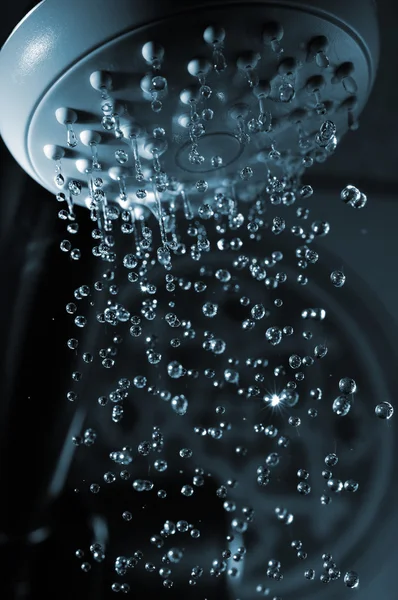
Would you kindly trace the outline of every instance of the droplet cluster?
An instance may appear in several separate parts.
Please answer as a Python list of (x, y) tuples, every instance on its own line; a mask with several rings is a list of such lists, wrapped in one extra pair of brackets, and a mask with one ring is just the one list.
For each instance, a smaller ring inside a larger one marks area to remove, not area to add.
[[(159, 589), (187, 585), (200, 587), (202, 581), (224, 579), (244, 582), (243, 565), (248, 563), (252, 552), (249, 531), (258, 532), (255, 521), (265, 518), (280, 529), (286, 553), (283, 556), (261, 556), (263, 581), (256, 581), (251, 592), (278, 600), (278, 585), (290, 578), (285, 556), (293, 554), (295, 564), (300, 564), (301, 578), (309, 588), (315, 581), (336, 586), (336, 599), (343, 589), (359, 587), (359, 576), (343, 557), (334, 557), (328, 552), (328, 539), (318, 560), (310, 554), (310, 539), (291, 541), (295, 526), (313, 501), (328, 520), (328, 506), (359, 498), (363, 483), (350, 471), (350, 460), (334, 447), (319, 456), (318, 470), (303, 464), (290, 470), (295, 443), (302, 436), (319, 435), (325, 418), (338, 424), (369, 410), (361, 402), (361, 381), (339, 364), (334, 395), (325, 395), (319, 374), (335, 350), (322, 333), (329, 308), (311, 299), (311, 282), (319, 282), (342, 304), (350, 278), (341, 270), (323, 265), (321, 238), (330, 235), (332, 228), (329, 220), (310, 219), (317, 194), (311, 185), (302, 182), (303, 172), (316, 158), (334, 152), (338, 142), (336, 127), (321, 96), (322, 79), (310, 78), (305, 87), (319, 121), (317, 131), (309, 135), (298, 120), (300, 167), (291, 165), (273, 142), (265, 157), (261, 171), (262, 186), (249, 196), (244, 193), (254, 179), (254, 166), (247, 165), (237, 170), (235, 180), (221, 182), (217, 191), (199, 174), (194, 184), (196, 204), (188, 196), (186, 187), (163, 170), (161, 159), (167, 131), (158, 124), (147, 141), (148, 165), (138, 151), (139, 131), (127, 130), (129, 149), (117, 148), (113, 154), (117, 165), (110, 175), (120, 188), (116, 202), (107, 197), (97, 153), (98, 140), (89, 138), (93, 164), (86, 170), (89, 188), (88, 217), (92, 224), (91, 251), (85, 241), (81, 251), (74, 242), (79, 231), (73, 198), (83, 191), (79, 180), (65, 181), (57, 157), (56, 184), (65, 190), (57, 194), (57, 201), (66, 205), (57, 215), (68, 226), (59, 249), (74, 262), (90, 251), (98, 266), (96, 281), (86, 281), (74, 293), (64, 308), (72, 329), (67, 345), (75, 357), (68, 402), (83, 403), (79, 388), (91, 378), (99, 378), (104, 389), (93, 398), (83, 400), (90, 404), (89, 419), (96, 412), (112, 431), (120, 431), (120, 443), (112, 432), (112, 445), (102, 457), (101, 476), (97, 481), (76, 481), (76, 489), (94, 501), (106, 492), (117, 495), (121, 485), (131, 493), (131, 504), (117, 514), (132, 542), (129, 556), (119, 555), (119, 550), (95, 539), (88, 549), (76, 549), (76, 556), (84, 573), (106, 560), (113, 568), (115, 581), (110, 585), (113, 592), (134, 593), (134, 577), (138, 569), (150, 580), (157, 580)], [(205, 161), (201, 146), (214, 111), (208, 105), (215, 93), (207, 77), (211, 70), (221, 74), (228, 67), (224, 56), (224, 30), (208, 27), (203, 37), (211, 50), (211, 60), (192, 59), (187, 70), (197, 80), (198, 90), (184, 90), (180, 98), (187, 106), (188, 164), (200, 167)], [(265, 98), (269, 97), (272, 86), (258, 78), (258, 55), (240, 56), (236, 66), (258, 101), (258, 116), (248, 121), (243, 109), (235, 113), (235, 136), (243, 148), (251, 143), (251, 136), (272, 132), (272, 115), (266, 110)], [(160, 116), (167, 96), (167, 79), (162, 75), (163, 48), (149, 41), (141, 51), (150, 71), (141, 83), (153, 113)], [(94, 85), (101, 92), (102, 128), (119, 139), (127, 136), (106, 80)], [(291, 59), (280, 61), (275, 101), (289, 105), (296, 97), (296, 75), (301, 65)], [(110, 447), (104, 429), (100, 432), (89, 421), (71, 440), (78, 454)], [(203, 558), (207, 547), (213, 548), (210, 532), (206, 529), (207, 505), (217, 506), (227, 523), (221, 548), (214, 550), (210, 562)], [(216, 463), (229, 461), (239, 466), (242, 481), (226, 472), (222, 481), (204, 461), (206, 447)], [(360, 210), (366, 206), (366, 194), (348, 184), (334, 200)], [(264, 33), (264, 43), (280, 59), (282, 54), (283, 27), (271, 22)], [(310, 57), (324, 71), (329, 65), (327, 39), (314, 38), (309, 46)], [(151, 426), (146, 431), (132, 427), (129, 445), (124, 442), (124, 423), (131, 423), (130, 413), (145, 410)], [(371, 410), (373, 420), (390, 420), (395, 411), (388, 398), (378, 398)], [(133, 176), (140, 187), (135, 191), (136, 203), (126, 186), (126, 173), (122, 169), (131, 159)], [(293, 306), (295, 314), (290, 322), (284, 317), (286, 305), (291, 305), (291, 290), (303, 295), (306, 303)], [(75, 147), (74, 114), (61, 122), (66, 126), (68, 147)], [(155, 514), (170, 511), (163, 521), (146, 519), (146, 503), (151, 503)], [(170, 431), (184, 432), (186, 441), (177, 448)], [(214, 172), (223, 166), (223, 156), (212, 154), (211, 165)], [(203, 513), (188, 517), (190, 503), (199, 502)], [(271, 500), (278, 487), (289, 484), (289, 494), (282, 493), (277, 501)], [(350, 73), (341, 79), (348, 90), (356, 85)], [(145, 540), (135, 549), (136, 532), (144, 530)], [(86, 332), (95, 330), (96, 347)], [(123, 349), (128, 347), (129, 361), (123, 359)], [(254, 494), (265, 502), (254, 502)], [(231, 326), (225, 327), (225, 314)]]

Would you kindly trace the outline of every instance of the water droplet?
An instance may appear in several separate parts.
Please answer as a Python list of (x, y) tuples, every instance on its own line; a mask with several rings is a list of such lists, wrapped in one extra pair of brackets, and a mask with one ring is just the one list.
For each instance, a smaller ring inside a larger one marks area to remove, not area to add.
[(82, 185), (79, 181), (75, 180), (71, 180), (68, 184), (68, 188), (72, 195), (77, 196), (81, 194), (82, 186)]
[(280, 328), (274, 326), (267, 329), (266, 332), (265, 336), (267, 340), (270, 344), (275, 346), (276, 345), (280, 343), (282, 339), (282, 332)]
[(118, 163), (122, 165), (126, 163), (128, 160), (128, 155), (124, 150), (120, 150), (120, 149), (115, 151), (115, 158)]
[(345, 585), (349, 588), (357, 588), (359, 585), (359, 576), (357, 572), (353, 571), (349, 571), (345, 573), (344, 577), (344, 581)]
[(280, 85), (278, 89), (278, 93), (280, 102), (287, 103), (291, 102), (294, 99), (295, 95), (295, 90), (292, 84), (285, 82)]
[(188, 409), (188, 401), (186, 397), (182, 394), (173, 397), (171, 401), (171, 406), (174, 412), (179, 415), (181, 416), (185, 415)]
[(202, 307), (202, 311), (204, 315), (205, 316), (211, 318), (215, 317), (217, 315), (218, 309), (218, 305), (214, 303), (210, 302), (206, 302)]
[(355, 492), (357, 491), (359, 487), (359, 483), (352, 479), (349, 479), (344, 482), (344, 490), (351, 492)]
[(343, 378), (339, 380), (339, 389), (341, 393), (346, 395), (355, 393), (357, 390), (357, 385), (354, 379), (346, 377)]
[(199, 192), (203, 193), (207, 191), (208, 187), (208, 182), (204, 180), (198, 180), (196, 183), (196, 188)]
[(333, 402), (333, 404), (332, 408), (333, 412), (339, 416), (345, 416), (350, 412), (352, 404), (350, 400), (347, 396), (341, 395), (336, 398)]
[(345, 274), (341, 271), (337, 270), (331, 272), (330, 276), (330, 280), (335, 287), (338, 288), (342, 287), (345, 284), (346, 278)]
[(214, 168), (220, 168), (223, 164), (223, 160), (221, 156), (217, 155), (216, 155), (211, 158), (211, 166)]
[(378, 418), (383, 419), (389, 419), (393, 416), (394, 412), (394, 408), (389, 402), (385, 401), (384, 401), (380, 403), (375, 407), (375, 413)]
[(325, 458), (325, 464), (330, 467), (331, 467), (335, 466), (338, 462), (338, 458), (336, 454), (334, 453), (329, 453)]
[(336, 478), (331, 477), (327, 482), (327, 487), (332, 491), (336, 493), (340, 493), (343, 488), (343, 482)]
[(192, 486), (188, 485), (184, 485), (181, 490), (181, 494), (187, 497), (188, 497), (192, 496), (194, 492), (194, 488)]
[(340, 196), (342, 201), (347, 204), (351, 204), (352, 202), (357, 201), (360, 199), (361, 193), (358, 188), (352, 185), (347, 185), (341, 192)]
[(241, 170), (239, 174), (240, 174), (240, 178), (245, 181), (251, 179), (254, 173), (252, 168), (248, 166), (247, 166), (242, 169)]
[(360, 209), (364, 207), (366, 205), (367, 201), (367, 197), (364, 193), (360, 193), (360, 197), (357, 199), (353, 200), (349, 203), (353, 208)]

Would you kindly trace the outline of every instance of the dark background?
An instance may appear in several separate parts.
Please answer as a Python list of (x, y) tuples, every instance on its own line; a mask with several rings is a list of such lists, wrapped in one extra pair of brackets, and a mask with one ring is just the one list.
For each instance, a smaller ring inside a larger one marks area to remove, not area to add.
[[(65, 410), (65, 395), (70, 375), (70, 357), (64, 343), (71, 332), (63, 310), (75, 288), (85, 282), (87, 272), (94, 268), (90, 253), (85, 253), (81, 261), (73, 264), (62, 256), (58, 247), (65, 228), (56, 216), (58, 207), (52, 197), (23, 173), (1, 142), (0, 151), (0, 276), (1, 285), (0, 324), (1, 355), (0, 366), (0, 471), (2, 511), (0, 517), (1, 598), (38, 598), (51, 593), (54, 598), (101, 598), (103, 587), (99, 578), (82, 576), (70, 550), (91, 543), (90, 507), (73, 492), (78, 477), (68, 477), (68, 457), (61, 451), (70, 445), (69, 425), (75, 416)], [(398, 130), (398, 47), (396, 35), (398, 28), (398, 6), (389, 0), (378, 0), (381, 35), (381, 58), (378, 76), (368, 104), (360, 118), (360, 130), (346, 136), (336, 154), (325, 163), (315, 167), (309, 179), (319, 195), (313, 215), (327, 216), (336, 234), (320, 241), (332, 265), (343, 266), (352, 277), (352, 293), (348, 295), (345, 306), (359, 330), (365, 332), (381, 365), (383, 381), (391, 391), (397, 390), (396, 359), (398, 288), (396, 263), (398, 258), (397, 148)], [(369, 525), (358, 551), (358, 571), (370, 573), (360, 592), (362, 600), (369, 600), (379, 594), (386, 600), (396, 599), (395, 569), (398, 557), (395, 538), (398, 533), (396, 507), (396, 441), (391, 428), (387, 432), (387, 446), (382, 449), (379, 437), (383, 432), (378, 421), (364, 434), (372, 450), (369, 464), (382, 458), (389, 464), (390, 472), (375, 484), (384, 486), (378, 496), (377, 517)], [(338, 191), (348, 183), (354, 183), (368, 195), (368, 206), (361, 212), (346, 211), (338, 199)], [(2, 43), (33, 3), (18, 0), (8, 4), (0, 22), (0, 39)], [(364, 370), (373, 371), (375, 357), (359, 358), (361, 349), (353, 344), (350, 360), (355, 362), (356, 352)], [(84, 211), (80, 210), (83, 238), (90, 225)], [(58, 490), (50, 505), (45, 501), (50, 486)], [(344, 589), (339, 593), (333, 590), (328, 598), (343, 598)]]

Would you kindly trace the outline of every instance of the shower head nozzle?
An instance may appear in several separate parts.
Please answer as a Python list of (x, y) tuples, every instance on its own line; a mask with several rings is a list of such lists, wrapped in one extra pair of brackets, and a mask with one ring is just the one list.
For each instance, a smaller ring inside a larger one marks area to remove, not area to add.
[[(0, 129), (5, 143), (20, 165), (37, 181), (54, 194), (82, 190), (72, 197), (75, 203), (89, 205), (95, 193), (94, 181), (100, 179), (109, 202), (148, 203), (142, 191), (148, 181), (154, 182), (165, 201), (184, 189), (194, 199), (206, 189), (215, 190), (237, 184), (245, 186), (246, 196), (255, 195), (264, 178), (264, 170), (298, 178), (309, 164), (325, 160), (348, 129), (355, 129), (375, 79), (378, 60), (378, 30), (374, 1), (348, 3), (342, 0), (303, 0), (272, 2), (190, 0), (166, 1), (117, 0), (111, 5), (104, 1), (44, 0), (19, 24), (6, 42), (0, 55), (0, 76), (5, 88), (0, 98)], [(116, 180), (110, 173), (118, 166), (126, 165), (126, 175)]]

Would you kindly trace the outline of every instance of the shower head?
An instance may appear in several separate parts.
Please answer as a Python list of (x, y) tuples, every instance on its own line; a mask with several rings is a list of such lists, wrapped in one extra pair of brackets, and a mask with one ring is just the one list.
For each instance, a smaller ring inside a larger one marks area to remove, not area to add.
[(4, 86), (0, 99), (0, 131), (10, 151), (26, 172), (50, 192), (69, 196), (74, 203), (90, 206), (101, 188), (102, 197), (125, 208), (142, 203), (156, 208), (156, 192), (161, 192), (164, 203), (178, 198), (186, 213), (208, 188), (216, 193), (235, 185), (242, 201), (255, 197), (269, 173), (297, 179), (313, 162), (324, 162), (347, 130), (356, 128), (358, 116), (366, 103), (375, 78), (379, 53), (378, 30), (374, 0), (351, 3), (340, 0), (235, 1), (187, 0), (167, 1), (117, 0), (110, 4), (104, 0), (44, 0), (23, 19), (7, 40), (0, 55), (0, 76)]

